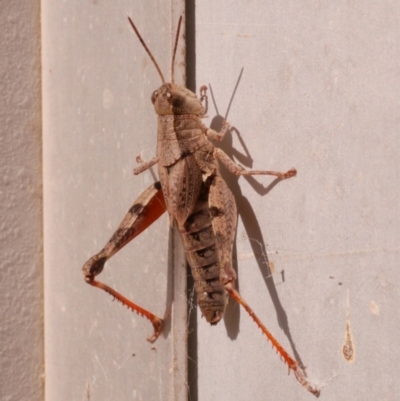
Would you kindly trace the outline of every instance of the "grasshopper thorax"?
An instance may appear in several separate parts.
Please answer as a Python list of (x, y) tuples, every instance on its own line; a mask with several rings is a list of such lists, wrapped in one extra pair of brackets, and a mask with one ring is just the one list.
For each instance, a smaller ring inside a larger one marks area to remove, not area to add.
[(204, 108), (195, 93), (184, 87), (171, 83), (166, 83), (152, 93), (151, 100), (155, 108), (155, 112), (159, 115), (179, 115), (190, 114), (202, 117), (204, 114)]

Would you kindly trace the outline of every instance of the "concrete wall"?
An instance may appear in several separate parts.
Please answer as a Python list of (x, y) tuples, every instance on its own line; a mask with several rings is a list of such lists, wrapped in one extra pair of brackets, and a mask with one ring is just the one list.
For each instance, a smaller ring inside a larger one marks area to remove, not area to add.
[(1, 80), (0, 103), (0, 253), (0, 311), (1, 315), (0, 334), (0, 400), (34, 401), (43, 399), (43, 296), (42, 213), (42, 152), (41, 129), (40, 30), (40, 8), (37, 2), (14, 1), (2, 3), (0, 22), (0, 72)]
[[(85, 284), (80, 269), (86, 259), (101, 249), (137, 196), (157, 178), (150, 170), (135, 178), (132, 174), (137, 154), (148, 160), (155, 152), (156, 119), (149, 98), (160, 83), (158, 75), (127, 23), (127, 14), (133, 18), (168, 77), (174, 28), (184, 6), (179, 2), (133, 2), (128, 0), (110, 4), (97, 1), (41, 2), (42, 35), (40, 39), (39, 5), (13, 2), (3, 6), (0, 70), (2, 74), (0, 170), (1, 240), (0, 400), (43, 400), (43, 346), (45, 337), (46, 400), (187, 400), (217, 400), (310, 399), (310, 395), (295, 380), (245, 312), (232, 302), (222, 323), (210, 328), (193, 305), (192, 289), (186, 298), (186, 271), (176, 239), (164, 217), (108, 263), (101, 279), (160, 316), (169, 316), (165, 332), (153, 346), (144, 340), (151, 332), (151, 324), (112, 301), (108, 295)], [(245, 168), (285, 170), (296, 166), (299, 176), (280, 183), (269, 177), (235, 178), (222, 171), (236, 198), (239, 216), (235, 257), (241, 294), (291, 355), (307, 366), (309, 377), (322, 387), (321, 400), (395, 400), (400, 390), (398, 380), (399, 297), (398, 239), (400, 232), (399, 194), (400, 120), (400, 5), (391, 1), (371, 2), (351, 1), (215, 2), (208, 0), (196, 3), (186, 1), (187, 79), (191, 90), (207, 84), (211, 90), (207, 123), (217, 129), (225, 117), (235, 128), (220, 146)], [(184, 41), (180, 41), (178, 81), (184, 82)], [(41, 154), (43, 129), (43, 168), (44, 215), (42, 219)], [(42, 282), (42, 223), (44, 227), (44, 292)], [(43, 111), (41, 120), (40, 76), (42, 76)], [(40, 44), (42, 49), (42, 71), (40, 75)]]
[(42, 228), (42, 151), (41, 128), (41, 82), (40, 59), (40, 8), (38, 2), (13, 1), (3, 3), (0, 21), (0, 72), (1, 80), (0, 103), (0, 285), (0, 309), (1, 313), (0, 336), (0, 400), (38, 401), (43, 399), (43, 323)]

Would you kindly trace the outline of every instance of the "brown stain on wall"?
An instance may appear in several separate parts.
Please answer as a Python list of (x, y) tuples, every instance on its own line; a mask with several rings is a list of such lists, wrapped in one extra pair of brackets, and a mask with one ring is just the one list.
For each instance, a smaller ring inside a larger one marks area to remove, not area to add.
[(355, 360), (355, 355), (356, 355), (353, 335), (352, 335), (350, 323), (350, 311), (349, 292), (347, 292), (346, 311), (345, 339), (344, 343), (342, 347), (342, 354), (347, 362), (352, 364)]

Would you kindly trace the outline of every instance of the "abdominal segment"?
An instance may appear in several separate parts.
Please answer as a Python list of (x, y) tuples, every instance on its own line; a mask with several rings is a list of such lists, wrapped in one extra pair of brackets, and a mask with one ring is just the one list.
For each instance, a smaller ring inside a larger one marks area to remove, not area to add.
[(197, 295), (197, 300), (203, 315), (210, 324), (217, 324), (223, 316), (227, 302), (227, 296), (224, 286), (220, 281), (220, 264), (215, 235), (212, 226), (207, 202), (203, 202), (199, 208), (189, 216), (184, 225), (184, 229), (180, 232), (186, 255), (195, 283), (195, 288)]

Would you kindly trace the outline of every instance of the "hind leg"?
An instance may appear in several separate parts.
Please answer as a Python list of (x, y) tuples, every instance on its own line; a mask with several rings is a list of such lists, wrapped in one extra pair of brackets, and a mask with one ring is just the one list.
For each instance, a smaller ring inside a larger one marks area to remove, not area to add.
[(134, 203), (111, 238), (100, 252), (89, 259), (82, 268), (85, 280), (89, 284), (105, 291), (132, 310), (149, 320), (152, 324), (154, 328), (154, 332), (147, 340), (153, 342), (158, 338), (162, 328), (162, 319), (129, 300), (109, 286), (96, 280), (95, 277), (101, 273), (107, 260), (148, 227), (164, 213), (166, 209), (165, 202), (160, 183), (152, 184), (146, 191), (144, 191), (141, 195)]

